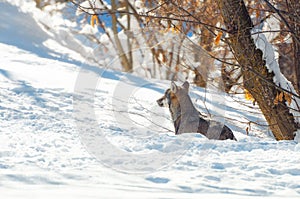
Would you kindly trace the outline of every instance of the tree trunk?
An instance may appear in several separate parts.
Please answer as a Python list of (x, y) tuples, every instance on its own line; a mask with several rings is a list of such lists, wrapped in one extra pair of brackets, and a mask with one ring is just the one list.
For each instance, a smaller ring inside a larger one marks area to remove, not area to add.
[(36, 4), (36, 7), (40, 9), (41, 9), (41, 0), (35, 0)]
[[(266, 119), (273, 134), (277, 140), (291, 140), (295, 138), (293, 134), (296, 130), (296, 124), (293, 115), (289, 113), (289, 109), (284, 100), (276, 105), (274, 104), (274, 100), (278, 92), (274, 86), (266, 81), (273, 82), (274, 73), (269, 73), (265, 65), (265, 60), (263, 60), (263, 55), (261, 50), (257, 49), (249, 31), (253, 28), (253, 25), (243, 0), (218, 0), (218, 4), (226, 27), (229, 32), (229, 43), (237, 60), (242, 67), (244, 86), (251, 94), (254, 97)], [(258, 76), (257, 73), (264, 77), (264, 79)]]
[(111, 0), (112, 11), (111, 15), (112, 19), (112, 30), (114, 35), (114, 39), (116, 44), (117, 52), (122, 65), (125, 72), (132, 72), (132, 62), (131, 64), (127, 57), (120, 40), (118, 36), (118, 30), (117, 25), (118, 21), (117, 20), (117, 16), (115, 11), (117, 11), (117, 5), (115, 0)]
[(300, 94), (300, 47), (300, 26), (299, 24), (300, 18), (299, 14), (300, 10), (300, 5), (299, 0), (287, 0), (288, 8), (290, 23), (292, 31), (293, 46), (294, 56), (294, 66), (293, 70), (295, 74), (294, 76), (293, 83), (298, 94)]
[[(127, 38), (128, 53), (127, 51), (129, 66), (130, 66), (130, 70), (134, 69), (133, 68), (133, 64), (132, 47), (131, 43), (132, 43), (131, 39), (128, 35)], [(129, 14), (127, 14), (127, 30), (128, 32), (131, 31), (131, 15)], [(129, 7), (129, 3), (128, 0), (126, 2), (126, 12), (129, 13), (130, 11)]]
[[(205, 61), (206, 57), (200, 55), (200, 57), (196, 58), (200, 60), (201, 65), (194, 69), (195, 76), (194, 78), (194, 82), (197, 86), (202, 87), (206, 87), (207, 85), (207, 67), (212, 67), (210, 66), (205, 65)], [(213, 35), (206, 27), (202, 27), (201, 30), (200, 46), (205, 50), (209, 52), (213, 51), (212, 50), (213, 40)], [(203, 73), (205, 74), (202, 74)]]
[[(280, 32), (276, 38), (274, 39), (276, 44), (275, 44), (278, 50), (278, 61), (280, 68), (281, 73), (295, 86), (295, 90), (297, 86), (297, 82), (295, 82), (295, 71), (294, 58), (293, 43), (291, 42), (286, 42), (282, 41), (291, 33), (289, 33), (285, 31), (287, 28), (284, 22), (282, 20), (278, 22), (280, 26)], [(286, 1), (282, 1), (277, 4), (278, 9), (281, 10), (288, 10), (288, 7)]]

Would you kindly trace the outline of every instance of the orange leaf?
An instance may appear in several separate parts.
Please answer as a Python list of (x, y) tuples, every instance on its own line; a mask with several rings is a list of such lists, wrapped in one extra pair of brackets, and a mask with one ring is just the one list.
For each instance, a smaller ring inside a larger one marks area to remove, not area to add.
[(256, 10), (256, 18), (258, 19), (260, 16), (260, 10)]
[(285, 40), (284, 36), (280, 36), (280, 42), (283, 43), (284, 43), (284, 38)]
[(146, 24), (148, 24), (150, 22), (151, 18), (150, 17), (146, 17), (145, 20)]
[(283, 101), (283, 92), (280, 92), (279, 94), (278, 92), (273, 102), (275, 105), (278, 105), (278, 103)]
[(179, 33), (179, 29), (177, 27), (173, 27), (169, 29), (173, 32), (171, 33)]
[(292, 97), (291, 94), (284, 92), (284, 97), (285, 99), (288, 103), (290, 105), (292, 101)]
[(221, 38), (221, 36), (224, 34), (221, 32), (220, 31), (215, 39), (214, 43), (215, 45), (219, 45)]
[(281, 103), (283, 100), (283, 92), (281, 92), (278, 96), (278, 99)]
[(258, 20), (261, 15), (261, 10), (262, 6), (261, 5), (257, 3), (255, 14), (256, 14), (256, 17)]
[(254, 98), (253, 97), (247, 89), (244, 89), (245, 95), (245, 99), (248, 100), (254, 101)]
[(97, 15), (92, 15), (91, 17), (91, 21), (90, 22), (92, 27), (94, 27), (95, 23), (95, 21), (98, 26), (99, 22)]

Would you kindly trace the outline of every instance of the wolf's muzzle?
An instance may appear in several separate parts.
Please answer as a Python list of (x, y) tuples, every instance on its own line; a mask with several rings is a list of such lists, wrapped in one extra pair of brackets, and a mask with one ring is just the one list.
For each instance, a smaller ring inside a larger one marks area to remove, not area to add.
[(161, 107), (165, 106), (164, 105), (163, 100), (165, 99), (161, 98), (157, 100), (157, 104)]

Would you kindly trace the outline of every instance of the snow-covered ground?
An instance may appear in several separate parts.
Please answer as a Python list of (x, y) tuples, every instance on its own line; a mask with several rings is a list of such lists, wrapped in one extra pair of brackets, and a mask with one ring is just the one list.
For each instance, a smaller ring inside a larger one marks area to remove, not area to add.
[[(284, 141), (278, 142), (273, 139), (267, 129), (250, 124), (249, 135), (245, 135), (249, 120), (264, 124), (264, 120), (256, 107), (241, 98), (226, 96), (221, 93), (210, 95), (202, 89), (191, 87), (191, 94), (193, 101), (200, 110), (205, 113), (204, 99), (206, 96), (206, 106), (213, 115), (227, 117), (225, 122), (233, 129), (238, 141), (211, 141), (199, 135), (174, 136), (173, 129), (168, 110), (158, 107), (155, 103), (171, 82), (145, 79), (122, 73), (113, 71), (82, 63), (85, 59), (77, 53), (89, 49), (75, 46), (80, 44), (67, 29), (54, 32), (46, 29), (40, 20), (45, 18), (28, 3), (16, 6), (8, 0), (0, 2), (0, 88), (0, 198), (152, 198), (284, 198), (300, 198), (300, 145), (293, 141)], [(68, 34), (68, 42), (63, 42), (62, 38)]]

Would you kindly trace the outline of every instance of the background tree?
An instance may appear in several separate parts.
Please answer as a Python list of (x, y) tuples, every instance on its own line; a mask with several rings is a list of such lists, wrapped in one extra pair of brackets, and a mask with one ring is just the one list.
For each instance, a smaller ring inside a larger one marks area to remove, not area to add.
[[(145, 5), (152, 2), (134, 1), (111, 1), (108, 3), (100, 0), (92, 1), (72, 1), (78, 8), (80, 15), (97, 16), (99, 22), (102, 30), (110, 40), (113, 48), (105, 48), (110, 50), (113, 49), (114, 53), (118, 55), (119, 59), (124, 71), (137, 72), (136, 68), (144, 68), (148, 77), (152, 77), (166, 79), (175, 80), (179, 77), (184, 79), (193, 76), (197, 85), (206, 86), (206, 81), (204, 76), (198, 72), (206, 73), (208, 67), (203, 65), (196, 55), (193, 60), (189, 54), (200, 53), (195, 51), (192, 47), (199, 42), (206, 43), (208, 49), (213, 45), (208, 41), (196, 39), (202, 35), (198, 34), (193, 40), (185, 35), (190, 34), (191, 26), (189, 23), (182, 23), (177, 20), (171, 20), (167, 17), (162, 16), (158, 21), (156, 17), (153, 18), (153, 9)], [(153, 59), (146, 64), (140, 64), (135, 62), (135, 57), (141, 56), (146, 57), (150, 55)], [(127, 37), (127, 42), (122, 42), (119, 38)], [(130, 49), (132, 44), (136, 44), (136, 48)], [(134, 52), (138, 47), (141, 54)], [(98, 44), (103, 43), (98, 40)], [(212, 35), (210, 40), (213, 41)], [(184, 24), (184, 28), (180, 27)], [(134, 64), (135, 68), (131, 68)], [(106, 21), (112, 21), (109, 23)]]
[(251, 94), (257, 102), (265, 117), (268, 122), (273, 133), (277, 140), (288, 139), (294, 139), (294, 133), (297, 129), (297, 125), (295, 119), (291, 113), (287, 103), (286, 105), (287, 99), (279, 101), (274, 106), (274, 101), (278, 93), (283, 92), (272, 83), (275, 75), (273, 72), (269, 72), (266, 66), (266, 61), (263, 57), (263, 52), (257, 48), (251, 36), (251, 29), (253, 28), (253, 24), (251, 20), (243, 0), (230, 1), (226, 0), (219, 0), (218, 3), (226, 26), (229, 33), (229, 44), (232, 48), (236, 58), (242, 67), (243, 73), (244, 86)]

